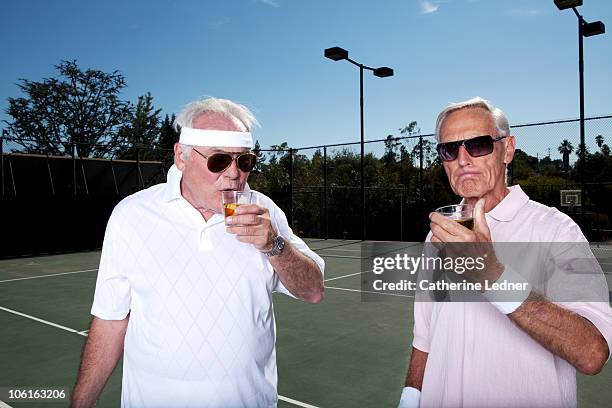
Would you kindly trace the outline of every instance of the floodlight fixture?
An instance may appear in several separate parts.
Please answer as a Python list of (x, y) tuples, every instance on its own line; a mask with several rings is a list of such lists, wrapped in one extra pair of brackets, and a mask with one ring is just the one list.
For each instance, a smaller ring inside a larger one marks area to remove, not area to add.
[(582, 6), (583, 2), (582, 0), (554, 0), (555, 5), (557, 6), (559, 10), (563, 10), (576, 7)]
[(380, 67), (373, 70), (373, 75), (379, 77), (383, 78), (386, 77), (390, 77), (394, 75), (394, 70), (388, 67)]
[(601, 21), (596, 21), (589, 23), (585, 23), (583, 27), (583, 34), (586, 38), (587, 37), (593, 36), (605, 33), (605, 24)]
[(324, 56), (335, 61), (344, 60), (344, 59), (348, 59), (348, 51), (340, 47), (332, 47), (324, 50)]

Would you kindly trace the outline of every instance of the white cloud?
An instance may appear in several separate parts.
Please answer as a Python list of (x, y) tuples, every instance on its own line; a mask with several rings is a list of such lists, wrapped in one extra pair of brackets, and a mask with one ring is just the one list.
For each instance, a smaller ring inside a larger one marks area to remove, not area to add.
[(436, 12), (438, 10), (439, 6), (435, 4), (428, 0), (419, 0), (422, 15), (423, 14), (428, 14)]
[(279, 7), (279, 3), (277, 1), (273, 0), (257, 0), (261, 3), (272, 7)]

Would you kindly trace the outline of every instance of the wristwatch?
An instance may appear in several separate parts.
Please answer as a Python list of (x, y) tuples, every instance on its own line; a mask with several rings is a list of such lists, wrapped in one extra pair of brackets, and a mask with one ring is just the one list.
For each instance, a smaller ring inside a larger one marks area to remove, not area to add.
[(271, 250), (269, 251), (262, 252), (265, 256), (270, 257), (279, 255), (281, 253), (285, 246), (285, 241), (283, 237), (279, 235), (274, 238), (273, 242), (273, 246)]

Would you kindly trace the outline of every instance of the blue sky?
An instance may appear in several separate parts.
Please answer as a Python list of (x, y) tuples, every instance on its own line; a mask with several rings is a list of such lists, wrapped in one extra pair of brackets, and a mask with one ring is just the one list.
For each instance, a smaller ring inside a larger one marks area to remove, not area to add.
[[(355, 141), (359, 139), (358, 69), (346, 62), (334, 62), (323, 57), (323, 49), (337, 45), (349, 50), (352, 58), (371, 66), (389, 66), (395, 69), (395, 77), (381, 79), (365, 73), (365, 106), (366, 140), (399, 134), (398, 129), (414, 119), (425, 133), (432, 131), (437, 112), (447, 103), (480, 94), (505, 110), (512, 124), (578, 117), (577, 22), (571, 10), (558, 11), (551, 0), (428, 0), (377, 1), (229, 0), (225, 1), (157, 0), (149, 1), (5, 0), (0, 3), (0, 28), (3, 62), (0, 66), (0, 119), (6, 119), (7, 97), (20, 95), (15, 84), (19, 78), (38, 80), (54, 74), (53, 65), (64, 59), (77, 59), (80, 66), (124, 73), (128, 85), (123, 96), (132, 101), (149, 90), (156, 105), (168, 113), (176, 112), (187, 102), (205, 95), (229, 98), (252, 107), (263, 126), (254, 133), (264, 147), (285, 141), (294, 146)], [(612, 33), (585, 39), (586, 115), (612, 114)], [(586, 0), (580, 10), (588, 21), (603, 20), (612, 32), (612, 5), (609, 0)]]

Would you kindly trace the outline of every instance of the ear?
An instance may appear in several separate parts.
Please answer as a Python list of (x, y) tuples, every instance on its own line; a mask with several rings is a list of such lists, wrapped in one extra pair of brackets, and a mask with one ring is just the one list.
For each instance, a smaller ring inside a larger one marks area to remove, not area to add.
[(516, 141), (514, 136), (510, 135), (504, 140), (506, 141), (505, 145), (504, 160), (504, 164), (510, 164), (512, 161), (515, 153), (515, 149)]
[(180, 171), (183, 171), (185, 167), (185, 160), (183, 156), (183, 152), (179, 144), (180, 143), (175, 143), (174, 146), (174, 158), (175, 164)]

